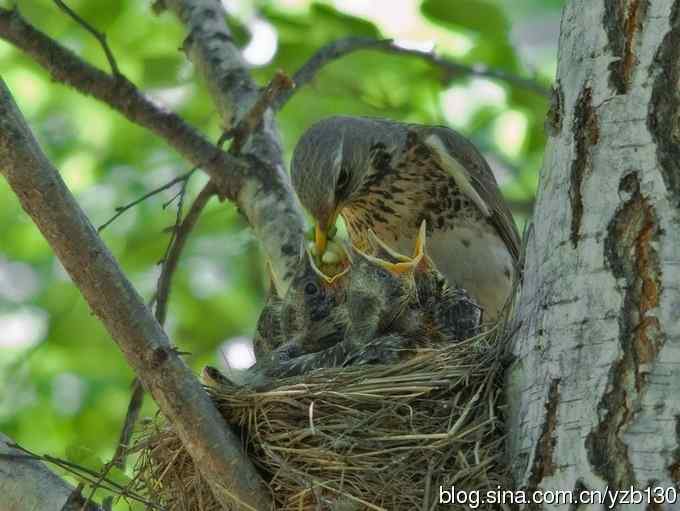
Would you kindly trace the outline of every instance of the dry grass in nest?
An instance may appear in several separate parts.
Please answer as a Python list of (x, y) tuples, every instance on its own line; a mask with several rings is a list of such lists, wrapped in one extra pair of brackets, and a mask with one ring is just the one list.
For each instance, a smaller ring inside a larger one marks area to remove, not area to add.
[[(417, 357), (394, 366), (368, 366), (321, 370), (302, 377), (283, 380), (276, 389), (260, 392), (239, 388), (209, 388), (211, 394), (228, 423), (241, 430), (251, 458), (261, 470), (269, 484), (278, 509), (287, 511), (328, 510), (435, 510), (440, 487), (481, 490), (507, 487), (503, 455), (499, 350), (491, 334), (440, 349), (421, 353)], [(168, 426), (149, 426), (139, 440), (141, 453), (137, 469), (138, 483), (166, 509), (174, 511), (208, 511), (220, 509), (177, 437)], [(455, 509), (450, 504), (440, 508)]]

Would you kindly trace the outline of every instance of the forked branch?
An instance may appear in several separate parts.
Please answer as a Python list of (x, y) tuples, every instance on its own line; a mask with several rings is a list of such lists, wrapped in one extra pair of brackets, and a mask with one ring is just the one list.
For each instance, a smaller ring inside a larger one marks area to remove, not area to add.
[(163, 413), (170, 422), (225, 509), (232, 505), (245, 509), (269, 509), (269, 492), (240, 446), (240, 440), (230, 431), (193, 374), (172, 346), (165, 333), (125, 276), (53, 166), (42, 152), (4, 83), (0, 82), (0, 170), (21, 202), (56, 254), (94, 313), (99, 318)]

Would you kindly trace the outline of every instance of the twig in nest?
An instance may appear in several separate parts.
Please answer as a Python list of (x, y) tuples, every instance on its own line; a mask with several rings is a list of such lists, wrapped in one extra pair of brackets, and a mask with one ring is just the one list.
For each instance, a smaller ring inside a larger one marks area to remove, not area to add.
[(193, 168), (192, 170), (183, 175), (179, 176), (167, 183), (151, 191), (130, 203), (115, 208), (116, 214), (98, 228), (98, 232), (100, 232), (112, 223), (125, 212), (149, 198), (179, 183), (185, 183), (197, 168)]
[(113, 75), (116, 77), (121, 76), (116, 60), (106, 40), (106, 36), (104, 33), (100, 32), (87, 22), (66, 4), (61, 0), (53, 0), (58, 7), (65, 12), (75, 21), (94, 36), (99, 42), (104, 52), (107, 59)]
[(264, 115), (267, 109), (273, 106), (280, 96), (295, 87), (295, 83), (282, 70), (277, 70), (273, 78), (262, 91), (257, 100), (251, 108), (239, 121), (235, 127), (231, 130), (222, 134), (217, 144), (220, 148), (226, 140), (232, 138), (233, 141), (229, 151), (233, 154), (239, 154), (247, 141), (249, 136), (254, 132), (262, 121)]

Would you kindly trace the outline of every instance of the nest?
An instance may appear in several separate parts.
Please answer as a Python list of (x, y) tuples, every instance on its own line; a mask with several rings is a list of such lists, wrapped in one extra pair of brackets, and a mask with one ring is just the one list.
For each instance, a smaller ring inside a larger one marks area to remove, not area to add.
[[(456, 509), (449, 504), (437, 505), (440, 489), (492, 490), (507, 486), (507, 470), (504, 463), (500, 374), (500, 343), (494, 341), (499, 334), (491, 333), (442, 348), (419, 353), (413, 358), (393, 366), (366, 366), (319, 370), (304, 376), (282, 380), (275, 389), (260, 392), (238, 387), (207, 388), (230, 427), (239, 431), (249, 455), (269, 485), (277, 509), (286, 511), (327, 510), (332, 511), (375, 510)], [(171, 511), (209, 511), (221, 509), (176, 435), (169, 426), (156, 422), (148, 424), (138, 439), (139, 457), (136, 469), (136, 483), (157, 503)]]

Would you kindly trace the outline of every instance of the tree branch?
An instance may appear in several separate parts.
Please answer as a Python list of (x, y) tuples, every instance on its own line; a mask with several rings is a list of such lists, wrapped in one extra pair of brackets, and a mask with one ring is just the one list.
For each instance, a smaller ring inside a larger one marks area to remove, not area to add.
[(232, 504), (241, 509), (269, 509), (268, 492), (254, 468), (241, 449), (239, 439), (227, 428), (213, 404), (192, 373), (171, 345), (166, 335), (132, 286), (63, 182), (59, 174), (42, 152), (3, 82), (0, 82), (0, 170), (18, 197), (24, 209), (34, 221), (87, 301), (91, 309), (101, 321), (178, 435), (225, 509)]
[(86, 63), (73, 53), (27, 23), (17, 11), (0, 8), (0, 37), (23, 51), (47, 71), (53, 80), (70, 86), (82, 93), (100, 100), (119, 112), (132, 122), (146, 128), (163, 139), (192, 164), (205, 170), (215, 182), (223, 196), (233, 199), (238, 195), (245, 175), (259, 172), (258, 168), (219, 149), (176, 114), (161, 108), (155, 104), (122, 75), (112, 76)]
[(158, 282), (155, 315), (157, 320), (162, 324), (165, 322), (167, 311), (167, 305), (173, 274), (177, 266), (182, 251), (185, 245), (187, 238), (194, 227), (202, 211), (212, 196), (216, 194), (216, 189), (213, 183), (209, 181), (195, 199), (185, 217), (177, 228), (174, 241), (170, 246), (166, 255)]
[[(246, 155), (254, 155), (272, 165), (269, 183), (261, 179), (252, 179), (241, 188), (237, 201), (269, 258), (276, 287), (279, 294), (285, 293), (297, 263), (299, 251), (304, 243), (304, 218), (301, 208), (294, 195), (288, 174), (284, 168), (282, 150), (272, 108), (267, 108), (261, 115), (262, 120), (255, 128), (240, 152)], [(222, 3), (218, 0), (163, 0), (163, 6), (173, 12), (185, 26), (188, 35), (183, 47), (189, 58), (207, 83), (208, 89), (222, 117), (225, 131), (229, 132), (251, 111), (261, 97), (259, 89), (253, 80), (224, 20), (226, 15)]]
[(75, 21), (91, 34), (100, 44), (109, 64), (111, 71), (114, 76), (118, 76), (121, 74), (118, 67), (116, 60), (107, 42), (105, 34), (97, 30), (87, 22), (64, 2), (61, 0), (53, 0), (58, 7), (65, 12)]
[(419, 58), (446, 72), (446, 82), (457, 76), (468, 75), (489, 78), (506, 82), (514, 86), (524, 88), (547, 98), (551, 96), (550, 90), (537, 82), (530, 79), (520, 77), (504, 71), (490, 68), (481, 64), (473, 65), (465, 65), (429, 52), (402, 47), (388, 39), (378, 39), (362, 37), (349, 37), (334, 41), (321, 48), (293, 75), (292, 79), (296, 85), (296, 89), (281, 95), (275, 104), (277, 110), (281, 109), (290, 99), (297, 89), (312, 81), (322, 68), (334, 61), (355, 52), (365, 50), (375, 51), (405, 55)]
[[(24, 51), (49, 72), (54, 80), (71, 86), (106, 103), (132, 121), (159, 135), (192, 164), (205, 170), (214, 181), (221, 195), (235, 201), (244, 213), (271, 262), (277, 290), (284, 293), (292, 276), (299, 248), (303, 242), (304, 219), (299, 204), (295, 201), (288, 175), (283, 166), (282, 153), (271, 109), (266, 112), (263, 122), (243, 150), (252, 158), (235, 158), (212, 144), (177, 115), (159, 108), (122, 75), (111, 76), (93, 67), (27, 23), (17, 11), (0, 8), (0, 37)], [(250, 77), (224, 22), (224, 11), (219, 1), (197, 0), (193, 2), (167, 2), (187, 20), (190, 34), (184, 46), (205, 77), (224, 120), (227, 132), (258, 98), (258, 88)], [(232, 112), (230, 105), (237, 105), (237, 111)]]
[(0, 433), (0, 494), (2, 498), (1, 510), (6, 511), (24, 511), (28, 509), (37, 509), (47, 511), (102, 511), (101, 507), (92, 503), (87, 503), (84, 507), (85, 500), (78, 489), (74, 488), (47, 468), (43, 463), (37, 460), (28, 458), (22, 451), (11, 447), (14, 443), (7, 437)]

